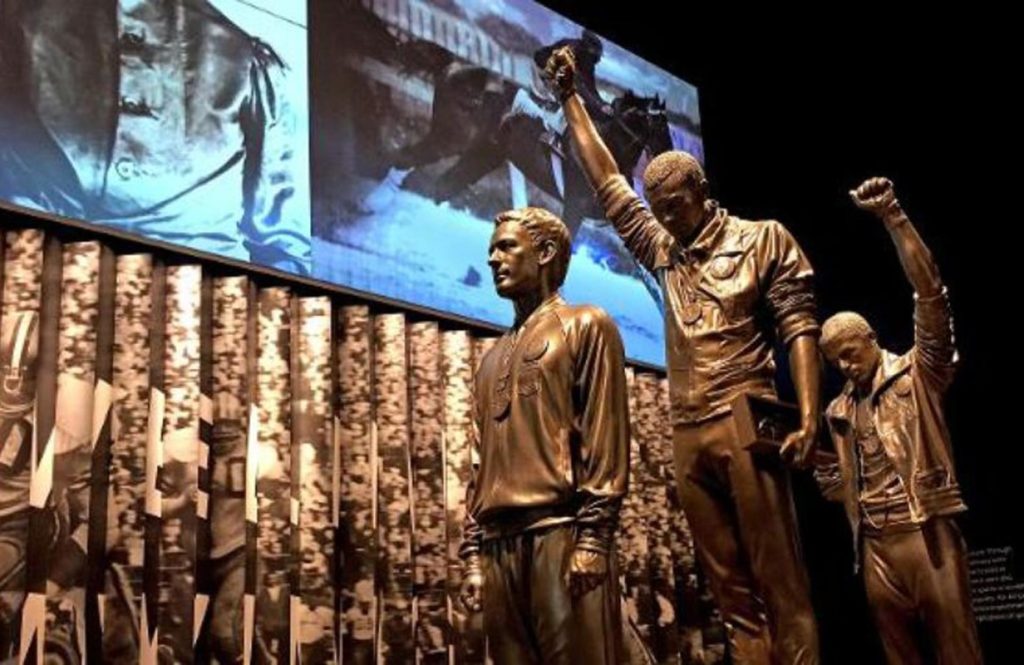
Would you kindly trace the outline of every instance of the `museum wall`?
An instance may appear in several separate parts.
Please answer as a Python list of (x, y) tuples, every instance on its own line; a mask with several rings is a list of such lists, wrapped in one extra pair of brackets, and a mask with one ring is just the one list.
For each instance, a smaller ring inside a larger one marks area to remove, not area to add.
[[(457, 557), (471, 457), (474, 366), (494, 341), (493, 334), (355, 302), (303, 286), (4, 212), (0, 269), (3, 382), (0, 494), (4, 565), (4, 658), (55, 657), (61, 662), (450, 662), (484, 662), (485, 650), (478, 623), (464, 615), (457, 600), (462, 568)], [(725, 638), (695, 563), (689, 531), (675, 496), (666, 378), (633, 366), (627, 370), (633, 429), (631, 493), (623, 509), (618, 554), (631, 639), (644, 642), (660, 663), (720, 662)]]

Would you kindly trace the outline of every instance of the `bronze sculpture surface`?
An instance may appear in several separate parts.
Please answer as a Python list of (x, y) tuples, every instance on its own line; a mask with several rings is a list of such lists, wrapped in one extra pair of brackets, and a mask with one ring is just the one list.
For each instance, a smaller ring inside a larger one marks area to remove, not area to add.
[(933, 257), (896, 199), (891, 181), (872, 177), (850, 194), (856, 206), (878, 216), (891, 236), (905, 274), (915, 292), (914, 347), (902, 356), (881, 348), (870, 324), (859, 314), (843, 311), (826, 320), (820, 343), (825, 356), (848, 380), (841, 394), (832, 401), (825, 413), (839, 461), (817, 467), (815, 474), (825, 496), (844, 503), (859, 551), (868, 599), (888, 662), (912, 665), (925, 662), (969, 664), (983, 662), (970, 601), (965, 544), (953, 516), (966, 510), (957, 481), (942, 400), (953, 378), (957, 358), (948, 296)]
[[(819, 367), (812, 268), (791, 234), (778, 222), (753, 223), (730, 215), (708, 196), (708, 184), (700, 164), (689, 154), (673, 150), (653, 158), (643, 177), (650, 208), (633, 192), (595, 128), (576, 90), (574, 53), (564, 48), (550, 57), (547, 74), (562, 99), (577, 155), (607, 215), (635, 258), (658, 278), (665, 299), (667, 355), (673, 415), (675, 464), (679, 491), (709, 583), (728, 627), (732, 657), (736, 663), (818, 663), (818, 639), (787, 474), (778, 460), (759, 460), (739, 446), (729, 404), (740, 394), (774, 397), (773, 335), (786, 345), (800, 408), (800, 427), (785, 438), (781, 457), (796, 466), (806, 466), (813, 457), (819, 421)], [(762, 319), (767, 312), (775, 330)]]
[(569, 231), (560, 219), (543, 209), (526, 208), (499, 214), (490, 244), (489, 260), (498, 294), (515, 303), (515, 323), (483, 359), (476, 378), (477, 465), (467, 491), (467, 518), (461, 555), (467, 564), (462, 600), (470, 610), (482, 610), (491, 655), (496, 663), (622, 663), (623, 656), (619, 593), (614, 546), (619, 510), (628, 485), (630, 437), (623, 346), (611, 317), (597, 307), (568, 305), (557, 292), (566, 275), (570, 254)]

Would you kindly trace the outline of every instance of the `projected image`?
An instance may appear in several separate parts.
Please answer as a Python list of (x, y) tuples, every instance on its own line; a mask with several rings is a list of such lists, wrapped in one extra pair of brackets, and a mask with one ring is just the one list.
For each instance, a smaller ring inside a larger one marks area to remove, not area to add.
[(652, 278), (636, 266), (598, 208), (592, 190), (572, 155), (562, 111), (541, 76), (546, 57), (558, 46), (571, 46), (580, 65), (580, 94), (623, 171), (638, 179), (649, 159), (670, 148), (684, 149), (703, 159), (696, 89), (588, 30), (528, 0), (313, 0), (311, 7), (312, 176), (314, 277), (504, 326), (512, 321), (512, 307), (495, 295), (485, 255), (496, 212), (532, 204), (560, 213), (574, 234), (574, 255), (563, 293), (570, 302), (590, 302), (606, 308), (620, 325), (629, 357), (660, 364), (664, 354), (660, 294)]
[(303, 274), (311, 271), (305, 3), (265, 0), (0, 0), (0, 199), (47, 212), (86, 220), (199, 250)]

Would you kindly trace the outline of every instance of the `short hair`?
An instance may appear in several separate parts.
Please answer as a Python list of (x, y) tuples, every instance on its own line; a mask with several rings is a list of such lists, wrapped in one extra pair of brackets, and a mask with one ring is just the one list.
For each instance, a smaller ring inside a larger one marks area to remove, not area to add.
[(556, 254), (551, 268), (555, 287), (560, 287), (565, 280), (571, 255), (571, 237), (567, 227), (561, 218), (547, 210), (535, 207), (524, 207), (499, 213), (495, 219), (495, 227), (508, 222), (516, 222), (522, 225), (530, 236), (536, 249), (539, 249), (544, 242), (550, 241), (554, 243), (556, 250)]
[(661, 189), (683, 185), (696, 186), (706, 180), (703, 168), (694, 156), (684, 151), (676, 150), (670, 150), (657, 155), (647, 166), (644, 173), (644, 183), (645, 193), (650, 194)]
[(819, 344), (822, 349), (827, 349), (838, 341), (853, 338), (860, 338), (875, 337), (875, 331), (864, 317), (854, 312), (844, 311), (836, 314), (827, 319), (822, 326)]

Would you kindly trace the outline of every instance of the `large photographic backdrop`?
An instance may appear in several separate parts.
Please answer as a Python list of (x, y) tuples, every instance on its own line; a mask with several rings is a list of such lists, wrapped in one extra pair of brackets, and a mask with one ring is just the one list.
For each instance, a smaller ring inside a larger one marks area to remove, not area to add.
[(591, 189), (572, 156), (562, 111), (541, 77), (544, 62), (555, 47), (571, 46), (580, 64), (580, 92), (623, 171), (638, 178), (652, 155), (677, 147), (703, 157), (696, 89), (575, 23), (529, 0), (313, 0), (310, 6), (313, 230), (313, 274), (317, 278), (498, 325), (511, 323), (512, 307), (495, 295), (487, 262), (487, 248), (495, 214), (509, 208), (534, 204), (562, 215), (574, 235), (574, 256), (563, 293), (570, 302), (592, 302), (608, 310), (620, 326), (630, 358), (661, 364), (664, 356), (660, 294), (651, 277), (637, 268), (597, 206)]
[(310, 274), (309, 162), (306, 3), (263, 0), (91, 0), (69, 3), (59, 0), (0, 0), (0, 199), (45, 212), (72, 217), (206, 252), (301, 274)]
[(497, 326), (510, 324), (513, 308), (495, 295), (486, 259), (495, 214), (525, 204), (547, 208), (563, 216), (574, 236), (574, 258), (563, 293), (569, 301), (594, 303), (607, 309), (621, 327), (628, 357), (662, 365), (664, 351), (659, 289), (650, 276), (636, 266), (603, 216), (570, 148), (563, 114), (542, 77), (543, 64), (555, 47), (570, 46), (580, 65), (580, 93), (624, 172), (638, 180), (647, 161), (665, 149), (682, 148), (703, 159), (697, 89), (532, 0), (314, 0), (284, 3), (262, 0), (81, 0), (0, 0), (0, 201), (306, 277)]

